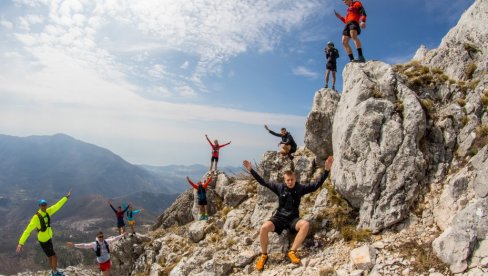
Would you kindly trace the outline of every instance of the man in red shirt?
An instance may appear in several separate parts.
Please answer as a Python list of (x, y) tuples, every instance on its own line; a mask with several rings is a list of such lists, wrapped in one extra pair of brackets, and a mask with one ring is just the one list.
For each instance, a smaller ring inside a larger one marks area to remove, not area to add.
[[(338, 12), (334, 11), (336, 16), (343, 22), (346, 24), (346, 25), (343, 31), (342, 41), (346, 52), (351, 60), (349, 61), (360, 62), (366, 62), (362, 52), (362, 46), (358, 36), (362, 32), (360, 31), (366, 27), (366, 13), (360, 1), (347, 0), (343, 0), (346, 6), (348, 6), (346, 17), (342, 17)], [(349, 41), (352, 37), (352, 41), (353, 40), (358, 52), (358, 58), (356, 61), (354, 58), (351, 47), (349, 45)]]

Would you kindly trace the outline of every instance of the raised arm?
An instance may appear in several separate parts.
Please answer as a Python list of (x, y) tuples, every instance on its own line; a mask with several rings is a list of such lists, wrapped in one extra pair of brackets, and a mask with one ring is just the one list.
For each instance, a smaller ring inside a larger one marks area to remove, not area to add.
[(333, 161), (333, 157), (331, 156), (329, 156), (326, 161), (325, 164), (325, 168), (324, 172), (317, 181), (304, 186), (303, 193), (304, 194), (310, 193), (315, 191), (322, 186), (324, 182), (327, 178), (329, 174)]
[(203, 188), (206, 189), (209, 184), (212, 180), (212, 179), (210, 176), (203, 185)]
[(205, 136), (209, 144), (213, 147), (214, 147), (214, 146), (208, 137), (207, 134)]
[(114, 212), (117, 213), (117, 211), (113, 206), (110, 200), (108, 201), (109, 205)]
[(56, 203), (48, 208), (47, 208), (46, 212), (50, 215), (52, 215), (56, 213), (67, 201), (71, 194), (71, 191), (70, 191)]
[(267, 125), (264, 125), (264, 128), (271, 134), (278, 137), (281, 137), (281, 135), (269, 129)]
[(130, 204), (128, 204), (124, 210), (123, 209), (122, 213), (125, 213), (128, 209), (130, 206)]
[(198, 189), (198, 186), (192, 182), (188, 176), (186, 178), (188, 182), (193, 188)]
[(273, 183), (266, 182), (256, 171), (252, 169), (252, 165), (251, 164), (248, 160), (244, 160), (243, 163), (243, 165), (246, 169), (256, 180), (259, 184), (265, 187), (266, 187), (272, 191), (276, 194), (278, 193), (278, 191), (277, 184)]

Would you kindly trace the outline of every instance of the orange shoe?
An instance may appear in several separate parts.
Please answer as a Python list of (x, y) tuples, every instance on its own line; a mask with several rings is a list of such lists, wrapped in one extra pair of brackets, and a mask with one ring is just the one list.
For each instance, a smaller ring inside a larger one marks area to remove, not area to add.
[(299, 259), (296, 255), (296, 252), (293, 250), (289, 250), (291, 251), (288, 251), (287, 255), (289, 259), (292, 262), (290, 263), (299, 264), (301, 263), (300, 257)]
[(265, 263), (267, 262), (268, 256), (267, 254), (261, 254), (261, 255), (256, 263), (256, 268), (258, 271), (262, 271), (264, 268)]

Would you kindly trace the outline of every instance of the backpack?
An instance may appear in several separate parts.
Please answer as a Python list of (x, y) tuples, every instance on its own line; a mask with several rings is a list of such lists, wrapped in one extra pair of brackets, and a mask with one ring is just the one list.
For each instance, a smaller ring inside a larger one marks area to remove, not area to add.
[(205, 199), (205, 188), (204, 190), (203, 185), (198, 185), (197, 196), (198, 194), (198, 200), (202, 201), (203, 200)]
[(39, 230), (38, 228), (38, 231), (43, 232), (45, 232), (50, 225), (50, 217), (48, 213), (46, 211), (46, 216), (48, 220), (47, 223), (47, 225), (42, 215), (38, 212), (35, 214), (38, 216), (40, 223), (41, 229)]
[[(99, 257), (101, 256), (101, 249), (100, 244), (97, 239), (96, 242), (96, 256)], [(110, 253), (110, 251), (108, 243), (105, 240), (103, 241), (106, 247), (108, 253)]]

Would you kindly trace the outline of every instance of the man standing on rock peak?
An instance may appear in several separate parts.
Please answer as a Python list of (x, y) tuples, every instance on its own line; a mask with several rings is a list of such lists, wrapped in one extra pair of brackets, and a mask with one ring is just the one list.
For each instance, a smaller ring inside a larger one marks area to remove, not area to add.
[[(360, 1), (347, 0), (343, 0), (346, 6), (348, 6), (347, 13), (345, 17), (343, 17), (338, 13), (334, 10), (335, 15), (343, 22), (346, 24), (343, 31), (342, 42), (345, 50), (349, 57), (351, 62), (365, 62), (362, 50), (362, 46), (358, 36), (361, 32), (361, 28), (362, 29), (366, 28), (366, 14), (365, 10)], [(358, 52), (358, 59), (355, 60), (352, 51), (351, 47), (349, 45), (349, 41), (352, 37), (352, 41), (353, 40)]]
[(263, 270), (268, 258), (267, 252), (268, 236), (268, 232), (275, 232), (279, 235), (285, 228), (292, 233), (296, 233), (296, 236), (290, 249), (286, 255), (293, 264), (301, 264), (300, 258), (297, 257), (296, 252), (301, 245), (308, 233), (309, 227), (309, 222), (299, 217), (299, 208), (302, 196), (315, 191), (321, 187), (323, 183), (327, 178), (333, 162), (333, 157), (329, 156), (325, 163), (325, 170), (317, 182), (306, 185), (297, 183), (295, 173), (291, 171), (284, 172), (284, 177), (285, 183), (281, 184), (267, 182), (252, 168), (252, 164), (247, 160), (243, 160), (243, 165), (248, 172), (256, 179), (259, 184), (266, 187), (276, 194), (279, 198), (279, 205), (273, 216), (261, 226), (260, 230), (261, 254), (256, 264), (256, 269), (259, 271)]
[(19, 240), (16, 252), (20, 253), (31, 232), (35, 229), (38, 231), (37, 237), (41, 247), (48, 258), (48, 262), (52, 271), (50, 276), (60, 276), (64, 275), (63, 272), (59, 272), (57, 269), (57, 257), (53, 247), (52, 239), (53, 233), (51, 226), (51, 221), (50, 217), (56, 213), (67, 201), (71, 195), (71, 191), (70, 191), (55, 204), (48, 208), (46, 200), (42, 199), (38, 201), (39, 209), (35, 215), (31, 218), (30, 222)]

